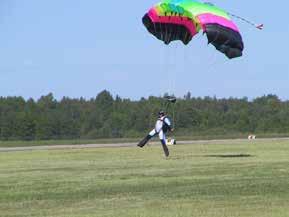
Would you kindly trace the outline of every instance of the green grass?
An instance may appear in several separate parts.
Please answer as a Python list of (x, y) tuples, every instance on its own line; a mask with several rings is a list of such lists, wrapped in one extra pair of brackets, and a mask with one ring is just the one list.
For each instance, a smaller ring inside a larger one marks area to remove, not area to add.
[(171, 155), (170, 159), (165, 159), (160, 146), (153, 146), (140, 149), (136, 147), (128, 148), (103, 148), (95, 149), (19, 152), (0, 153), (0, 216), (26, 217), (30, 216), (87, 217), (195, 217), (289, 217), (289, 141), (275, 141), (261, 142), (255, 141), (251, 142), (233, 142), (231, 144), (191, 145), (179, 145), (171, 147)]
[[(132, 142), (135, 143), (139, 141), (142, 137), (137, 137), (135, 138), (110, 138), (104, 139), (106, 138), (100, 139), (70, 139), (64, 140), (66, 139), (58, 140), (41, 140), (21, 141), (15, 140), (1, 141), (0, 139), (0, 148), (17, 147), (37, 146), (58, 145), (68, 145), (91, 144), (109, 144), (124, 143), (128, 143)], [(193, 140), (213, 140), (220, 139), (218, 140), (225, 139), (246, 139), (248, 135), (239, 133), (221, 134), (220, 135), (208, 134), (205, 132), (201, 133), (196, 133), (196, 135), (191, 134), (186, 136), (182, 135), (173, 135), (173, 137), (177, 137), (177, 141), (186, 140), (184, 141)], [(288, 134), (257, 134), (257, 138), (288, 138), (289, 136)], [(158, 138), (153, 138), (157, 141), (158, 141)]]
[(42, 140), (22, 141), (0, 141), (0, 148), (9, 147), (18, 147), (37, 146), (58, 145), (69, 145), (88, 144), (106, 144), (110, 143), (114, 144), (117, 143), (121, 143), (136, 142), (140, 139), (138, 138), (120, 138), (116, 139), (85, 139), (65, 140)]

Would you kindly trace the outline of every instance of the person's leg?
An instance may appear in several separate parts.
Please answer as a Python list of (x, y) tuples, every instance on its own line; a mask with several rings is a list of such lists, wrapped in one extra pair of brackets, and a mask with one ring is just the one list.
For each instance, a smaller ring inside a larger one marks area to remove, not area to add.
[(137, 144), (137, 146), (142, 147), (144, 147), (149, 140), (158, 133), (156, 131), (154, 128), (146, 137)]
[(166, 144), (166, 138), (165, 133), (161, 130), (159, 133), (159, 138), (161, 142), (163, 149), (164, 152), (166, 157), (170, 156), (169, 155), (169, 151), (168, 148)]
[(157, 133), (155, 129), (153, 129), (149, 134), (149, 136), (154, 137)]

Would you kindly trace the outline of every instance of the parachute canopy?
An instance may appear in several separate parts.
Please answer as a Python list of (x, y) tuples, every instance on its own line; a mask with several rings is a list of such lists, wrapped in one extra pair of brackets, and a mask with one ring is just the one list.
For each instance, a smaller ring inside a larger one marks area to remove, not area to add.
[(164, 41), (165, 44), (169, 44), (171, 41), (180, 40), (186, 45), (191, 41), (194, 36), (202, 30), (207, 36), (208, 42), (214, 45), (216, 49), (225, 54), (229, 59), (242, 56), (242, 54), (244, 47), (241, 35), (236, 25), (231, 20), (228, 13), (210, 3), (203, 3), (191, 0), (163, 0), (152, 8), (144, 15), (143, 20), (144, 25), (150, 33), (160, 40)]

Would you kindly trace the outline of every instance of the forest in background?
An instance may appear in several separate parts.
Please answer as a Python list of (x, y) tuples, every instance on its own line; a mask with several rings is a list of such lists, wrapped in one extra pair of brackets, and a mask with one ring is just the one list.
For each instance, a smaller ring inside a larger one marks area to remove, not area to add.
[(158, 111), (162, 109), (167, 111), (174, 123), (175, 131), (175, 135), (182, 136), (200, 136), (204, 135), (219, 136), (255, 134), (278, 134), (289, 135), (289, 101), (282, 101), (275, 95), (266, 95), (250, 100), (246, 98), (238, 98), (218, 99), (214, 97), (192, 97), (189, 92), (182, 98), (178, 98), (176, 103), (168, 106), (166, 100), (162, 97), (158, 97), (152, 96), (138, 100), (125, 99), (118, 96), (114, 96), (108, 91), (104, 90), (95, 97), (90, 99), (65, 97), (60, 100), (56, 100), (52, 93), (41, 97), (37, 100), (31, 99), (26, 100), (22, 97), (0, 97), (0, 140), (40, 140), (63, 139), (88, 139), (111, 138), (129, 138), (142, 137), (147, 134), (150, 129), (154, 127)]

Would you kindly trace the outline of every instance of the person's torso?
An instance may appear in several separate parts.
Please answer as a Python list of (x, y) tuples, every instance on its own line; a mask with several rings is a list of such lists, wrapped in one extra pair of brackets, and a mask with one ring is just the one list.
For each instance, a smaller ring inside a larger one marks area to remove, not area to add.
[(158, 133), (162, 130), (166, 132), (168, 129), (168, 125), (165, 120), (167, 117), (165, 116), (160, 118), (159, 118), (156, 123), (155, 128), (155, 129)]

